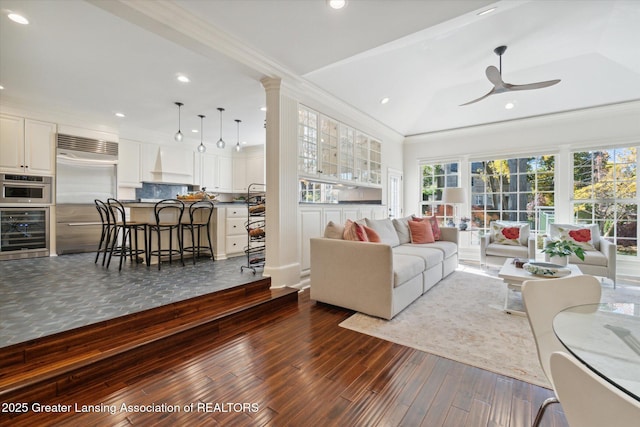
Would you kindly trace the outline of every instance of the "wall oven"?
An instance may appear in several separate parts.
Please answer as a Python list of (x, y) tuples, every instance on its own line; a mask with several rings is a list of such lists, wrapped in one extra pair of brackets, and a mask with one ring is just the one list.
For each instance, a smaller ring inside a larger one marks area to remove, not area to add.
[(49, 207), (0, 207), (0, 260), (49, 256)]
[(37, 204), (51, 204), (52, 184), (52, 178), (47, 176), (22, 175), (10, 174), (0, 174), (0, 203), (9, 204), (9, 203), (18, 204), (32, 203)]

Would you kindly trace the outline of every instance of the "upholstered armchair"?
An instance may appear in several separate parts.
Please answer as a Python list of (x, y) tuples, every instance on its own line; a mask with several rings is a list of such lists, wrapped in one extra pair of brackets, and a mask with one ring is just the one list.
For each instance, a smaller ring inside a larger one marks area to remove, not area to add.
[[(584, 251), (584, 261), (575, 256), (575, 254), (570, 255), (568, 262), (577, 265), (583, 274), (599, 276), (608, 278), (612, 280), (615, 288), (616, 280), (616, 253), (617, 249), (615, 244), (600, 236), (599, 228), (596, 224), (586, 225), (558, 224), (551, 224), (549, 230), (549, 235), (544, 240), (545, 247), (549, 241), (560, 239), (565, 240), (571, 240), (582, 247)], [(549, 256), (545, 254), (545, 260), (549, 262)]]
[(486, 267), (488, 264), (497, 265), (502, 265), (507, 258), (535, 259), (535, 238), (529, 234), (529, 223), (523, 222), (491, 221), (488, 233), (481, 237), (480, 242), (480, 252), (481, 264)]

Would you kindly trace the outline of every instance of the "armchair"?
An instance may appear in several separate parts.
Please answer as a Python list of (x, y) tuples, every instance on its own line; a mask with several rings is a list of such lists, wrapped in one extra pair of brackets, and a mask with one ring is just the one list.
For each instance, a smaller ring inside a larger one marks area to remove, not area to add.
[(507, 258), (516, 258), (535, 259), (535, 237), (529, 235), (529, 224), (525, 222), (492, 221), (490, 224), (490, 231), (480, 238), (480, 253), (481, 265), (486, 266), (489, 264), (496, 265), (502, 265)]
[[(573, 254), (569, 257), (568, 262), (577, 265), (583, 274), (605, 277), (611, 279), (615, 289), (616, 281), (616, 245), (600, 236), (599, 230), (597, 225), (583, 225), (551, 224), (549, 231), (549, 236), (544, 239), (544, 245), (555, 239), (570, 239), (581, 245), (584, 249), (585, 259), (581, 260)], [(545, 254), (545, 261), (549, 262), (549, 256)], [(589, 230), (588, 234), (585, 230)]]

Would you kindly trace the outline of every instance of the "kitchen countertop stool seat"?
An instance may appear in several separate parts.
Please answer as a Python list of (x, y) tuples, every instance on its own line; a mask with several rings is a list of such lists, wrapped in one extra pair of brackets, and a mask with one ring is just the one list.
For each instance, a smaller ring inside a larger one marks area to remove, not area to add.
[[(210, 228), (210, 224), (214, 208), (214, 204), (208, 200), (204, 200), (193, 203), (189, 207), (189, 216), (188, 221), (181, 224), (182, 241), (184, 246), (183, 249), (184, 252), (191, 252), (193, 255), (193, 263), (195, 266), (196, 258), (201, 256), (201, 251), (206, 251), (211, 259), (215, 261), (213, 247), (211, 239)], [(185, 230), (189, 230), (191, 241), (191, 246), (186, 246), (184, 236)], [(207, 245), (203, 245), (201, 241), (202, 229), (206, 233)]]
[[(156, 203), (154, 207), (154, 214), (155, 222), (149, 225), (149, 235), (147, 264), (150, 265), (152, 256), (158, 256), (158, 269), (161, 270), (162, 256), (168, 256), (171, 264), (174, 255), (179, 255), (181, 263), (184, 267), (183, 249), (183, 245), (181, 233), (181, 224), (185, 206), (182, 201), (175, 199), (165, 199)], [(162, 242), (162, 237), (163, 233), (168, 234), (168, 246), (163, 247)], [(157, 238), (157, 245), (154, 250), (153, 241), (154, 233)], [(177, 243), (177, 249), (173, 244), (174, 231), (175, 232)]]
[[(126, 218), (126, 213), (125, 208), (119, 200), (113, 198), (107, 199), (108, 210), (111, 215), (112, 228), (113, 226), (111, 247), (107, 263), (107, 269), (109, 266), (113, 255), (115, 254), (120, 257), (119, 266), (119, 272), (122, 268), (123, 260), (128, 256), (132, 262), (139, 262), (139, 256), (143, 255), (146, 261), (148, 252), (147, 243), (147, 232), (148, 224), (145, 222), (131, 221)], [(141, 230), (144, 235), (144, 249), (140, 248), (139, 243), (138, 234)], [(120, 242), (117, 240), (121, 236)]]
[(100, 239), (95, 258), (94, 263), (98, 262), (101, 252), (102, 254), (102, 265), (104, 266), (107, 258), (107, 254), (111, 254), (111, 242), (112, 236), (115, 230), (115, 226), (112, 222), (112, 217), (108, 205), (104, 202), (96, 198), (94, 201), (102, 223), (102, 227)]

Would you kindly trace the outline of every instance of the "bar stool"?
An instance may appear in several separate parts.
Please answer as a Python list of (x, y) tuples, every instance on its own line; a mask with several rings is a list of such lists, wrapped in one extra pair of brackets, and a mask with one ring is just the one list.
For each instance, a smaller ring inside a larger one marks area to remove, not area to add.
[(101, 253), (103, 254), (102, 265), (104, 266), (105, 264), (107, 253), (110, 253), (110, 246), (112, 234), (115, 229), (112, 223), (110, 211), (106, 203), (96, 198), (94, 201), (101, 220), (102, 226), (100, 239), (94, 263), (97, 263)]
[[(149, 249), (147, 259), (147, 264), (150, 265), (152, 255), (158, 257), (158, 269), (161, 270), (162, 256), (169, 256), (169, 263), (172, 263), (173, 255), (179, 255), (183, 266), (184, 266), (183, 252), (183, 248), (181, 236), (181, 223), (184, 210), (184, 203), (176, 199), (165, 199), (155, 203), (154, 210), (155, 223), (149, 224)], [(169, 244), (168, 248), (162, 248), (161, 236), (163, 231), (169, 233)], [(153, 249), (152, 238), (155, 231), (158, 240), (157, 249)], [(173, 249), (173, 232), (175, 229), (178, 245), (178, 249)]]
[[(146, 260), (148, 250), (147, 245), (147, 223), (143, 222), (129, 221), (126, 218), (126, 214), (124, 206), (116, 199), (110, 198), (107, 201), (114, 229), (111, 250), (107, 264), (108, 269), (114, 252), (120, 257), (119, 266), (119, 272), (122, 268), (123, 259), (129, 256), (131, 261), (134, 262), (134, 255), (136, 258), (136, 263), (138, 255), (144, 255)], [(144, 249), (140, 249), (138, 242), (138, 232), (143, 230), (144, 236)], [(118, 246), (118, 236), (122, 230), (122, 240), (120, 246)]]
[[(185, 228), (190, 232), (191, 240), (191, 246), (184, 246), (183, 251), (193, 253), (193, 264), (196, 264), (196, 257), (201, 257), (201, 250), (208, 251), (212, 260), (215, 260), (212, 242), (209, 228), (214, 206), (212, 202), (208, 200), (204, 200), (193, 203), (189, 207), (189, 222), (181, 224), (182, 239), (183, 245), (185, 241), (184, 236)], [(207, 237), (208, 246), (201, 245), (201, 228), (205, 230)]]

